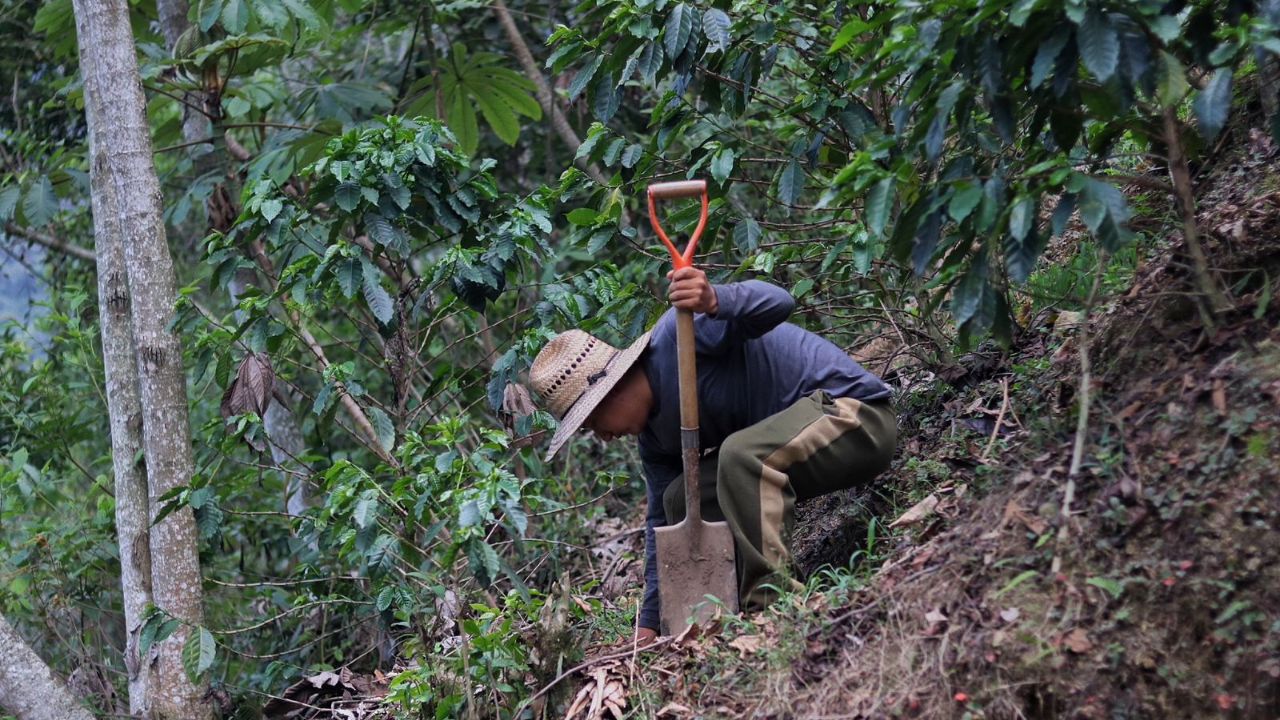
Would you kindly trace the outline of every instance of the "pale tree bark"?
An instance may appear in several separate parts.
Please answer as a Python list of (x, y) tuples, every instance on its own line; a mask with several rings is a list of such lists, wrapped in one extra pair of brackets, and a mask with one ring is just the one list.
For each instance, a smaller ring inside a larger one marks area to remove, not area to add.
[(0, 709), (20, 720), (92, 720), (92, 714), (78, 702), (61, 679), (56, 676), (4, 617), (0, 615), (0, 675)]
[[(139, 650), (139, 638), (146, 608), (153, 603), (150, 573), (148, 490), (143, 463), (138, 460), (142, 446), (142, 412), (130, 316), (130, 301), (125, 270), (124, 248), (120, 240), (125, 231), (118, 225), (119, 207), (111, 184), (98, 182), (91, 195), (94, 223), (99, 309), (114, 477), (116, 530), (119, 553), (126, 637), (124, 663), (126, 670), (131, 714), (141, 717), (146, 715), (149, 664), (142, 662)], [(97, 144), (93, 134), (98, 121), (88, 121), (91, 147)]]
[(142, 415), (142, 430), (152, 523), (150, 534), (152, 590), (156, 606), (184, 623), (170, 638), (152, 648), (152, 673), (148, 685), (148, 717), (160, 719), (202, 720), (213, 716), (204, 684), (190, 681), (181, 664), (181, 648), (192, 628), (203, 624), (201, 580), (193, 513), (185, 507), (156, 524), (161, 495), (189, 483), (193, 472), (185, 377), (180, 341), (167, 329), (176, 295), (173, 268), (162, 219), (160, 190), (152, 159), (152, 149), (126, 0), (73, 0), (88, 121), (90, 125), (90, 181), (95, 195), (109, 185), (116, 201), (115, 216), (95, 221), (95, 232), (107, 235), (98, 241), (123, 243)]

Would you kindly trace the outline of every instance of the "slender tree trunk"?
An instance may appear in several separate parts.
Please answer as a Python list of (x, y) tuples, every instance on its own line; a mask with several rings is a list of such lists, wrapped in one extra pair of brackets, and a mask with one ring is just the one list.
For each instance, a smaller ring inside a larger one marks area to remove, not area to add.
[(203, 624), (202, 591), (194, 518), (187, 507), (156, 523), (161, 495), (190, 482), (193, 471), (185, 376), (179, 339), (167, 329), (176, 295), (173, 268), (163, 225), (159, 185), (152, 162), (152, 146), (138, 71), (128, 5), (124, 0), (73, 0), (90, 134), (90, 180), (95, 196), (108, 185), (117, 203), (114, 217), (97, 219), (96, 232), (108, 234), (98, 242), (123, 244), (142, 412), (142, 431), (152, 522), (150, 537), (153, 594), (156, 606), (184, 623), (173, 636), (153, 649), (154, 657), (144, 659), (154, 670), (147, 687), (150, 718), (196, 720), (213, 716), (204, 685), (191, 682), (181, 664), (181, 649), (192, 628)]
[(1183, 234), (1192, 267), (1193, 279), (1200, 295), (1197, 305), (1200, 311), (1202, 322), (1209, 331), (1215, 328), (1215, 316), (1229, 307), (1229, 302), (1210, 272), (1207, 259), (1200, 241), (1192, 181), (1190, 172), (1181, 143), (1181, 130), (1175, 107), (1168, 107), (1164, 114), (1164, 131), (1168, 154), (1168, 166), (1183, 222)]
[(0, 682), (0, 709), (20, 720), (92, 720), (92, 714), (79, 703), (60, 678), (56, 677), (50, 669), (8, 622), (4, 617), (0, 616)]
[[(142, 448), (142, 412), (130, 318), (130, 300), (128, 290), (117, 199), (110, 183), (97, 183), (92, 194), (100, 322), (114, 474), (116, 528), (118, 541), (126, 636), (125, 661), (131, 715), (143, 716), (146, 712), (149, 665), (141, 660), (138, 643), (145, 610), (152, 602), (150, 566), (148, 491), (144, 465), (139, 459)], [(89, 121), (90, 145), (97, 144), (92, 135), (97, 122)]]

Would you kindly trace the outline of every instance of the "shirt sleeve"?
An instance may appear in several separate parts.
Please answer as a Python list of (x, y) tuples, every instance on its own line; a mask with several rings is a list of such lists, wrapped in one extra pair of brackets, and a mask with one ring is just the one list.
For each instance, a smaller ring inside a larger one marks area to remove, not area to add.
[(714, 317), (702, 314), (695, 315), (695, 328), (697, 351), (702, 354), (719, 355), (748, 340), (760, 337), (786, 320), (794, 308), (795, 301), (787, 291), (775, 285), (759, 280), (749, 280), (741, 282), (714, 286), (719, 309)]
[(647, 489), (647, 506), (645, 536), (645, 590), (638, 623), (640, 627), (650, 628), (656, 631), (660, 630), (660, 600), (654, 528), (667, 525), (663, 501), (663, 494), (667, 487), (680, 473), (680, 469), (653, 457), (646, 458), (643, 452), (642, 457)]

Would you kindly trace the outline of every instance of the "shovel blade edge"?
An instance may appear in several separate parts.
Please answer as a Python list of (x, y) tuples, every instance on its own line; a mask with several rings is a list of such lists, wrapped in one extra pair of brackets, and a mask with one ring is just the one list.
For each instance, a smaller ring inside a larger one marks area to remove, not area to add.
[(707, 597), (717, 598), (729, 612), (737, 612), (739, 607), (737, 576), (734, 558), (734, 544), (731, 530), (725, 522), (701, 522), (694, 524), (683, 521), (677, 525), (655, 529), (655, 541), (658, 564), (662, 635), (677, 635), (687, 629), (691, 620), (703, 626), (714, 615), (718, 605)]

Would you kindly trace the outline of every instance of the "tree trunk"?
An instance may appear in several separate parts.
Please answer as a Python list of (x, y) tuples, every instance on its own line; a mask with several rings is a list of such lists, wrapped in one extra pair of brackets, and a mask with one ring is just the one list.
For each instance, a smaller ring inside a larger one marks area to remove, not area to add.
[[(124, 664), (127, 671), (130, 713), (139, 716), (145, 715), (149, 666), (141, 661), (138, 643), (145, 610), (152, 602), (149, 533), (148, 491), (144, 465), (139, 459), (142, 448), (142, 412), (130, 317), (130, 305), (117, 201), (111, 183), (97, 183), (92, 194), (92, 214), (94, 218), (99, 310), (114, 476), (116, 528), (119, 553), (126, 637)], [(98, 122), (89, 120), (90, 145), (96, 144), (92, 134)]]
[(57, 677), (8, 622), (4, 617), (0, 615), (0, 673), (0, 708), (20, 720), (92, 720), (92, 714), (78, 702), (61, 679)]
[[(90, 179), (94, 196), (109, 189), (116, 201), (114, 217), (94, 218), (101, 243), (121, 243), (123, 248), (142, 412), (142, 431), (152, 523), (161, 507), (158, 497), (189, 482), (193, 473), (185, 377), (179, 339), (167, 329), (175, 301), (174, 274), (162, 219), (160, 190), (152, 160), (152, 149), (126, 0), (73, 0), (90, 134)], [(148, 682), (148, 709), (150, 718), (196, 720), (212, 716), (204, 685), (190, 681), (181, 664), (181, 649), (192, 628), (203, 624), (202, 591), (194, 518), (189, 508), (183, 508), (150, 527), (151, 577), (155, 605), (184, 624), (144, 660), (154, 671)]]

